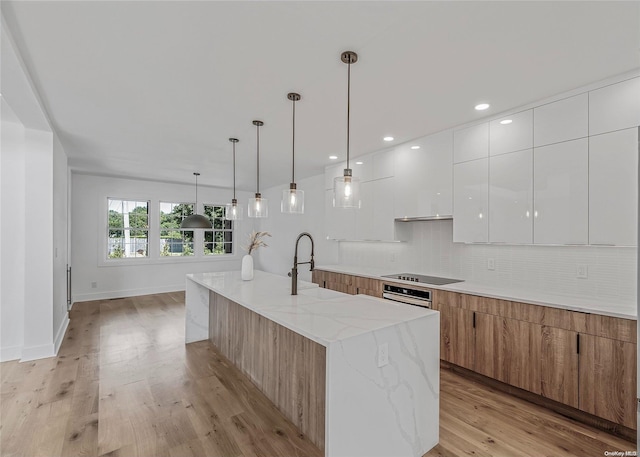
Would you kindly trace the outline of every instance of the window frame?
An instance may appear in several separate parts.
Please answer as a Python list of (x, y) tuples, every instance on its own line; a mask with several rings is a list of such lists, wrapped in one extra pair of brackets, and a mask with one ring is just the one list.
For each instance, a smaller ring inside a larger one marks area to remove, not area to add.
[[(236, 233), (235, 235), (236, 226), (235, 221), (228, 221), (232, 224), (230, 229), (225, 229), (224, 225), (227, 220), (225, 219), (226, 213), (226, 204), (222, 203), (202, 203), (203, 210), (202, 214), (206, 216), (206, 206), (217, 207), (221, 207), (225, 213), (225, 216), (222, 217), (223, 229), (215, 229), (215, 220), (210, 219), (213, 227), (211, 230), (203, 230), (203, 244), (200, 252), (204, 258), (225, 258), (234, 257), (237, 255), (236, 250), (237, 249), (236, 242)], [(215, 232), (231, 233), (231, 243), (227, 243), (231, 245), (231, 253), (216, 254), (212, 252), (211, 254), (206, 254), (204, 250), (205, 250), (207, 242), (205, 238), (207, 232), (213, 232), (213, 239), (211, 243), (215, 244)]]
[[(102, 243), (99, 243), (102, 253), (100, 257), (104, 262), (126, 264), (135, 263), (148, 260), (150, 257), (149, 249), (151, 236), (151, 226), (150, 222), (151, 216), (151, 200), (146, 198), (123, 198), (107, 196), (103, 201), (106, 203), (106, 211), (103, 211), (103, 222), (102, 226), (106, 231), (106, 238), (104, 231), (102, 237)], [(122, 231), (131, 230), (140, 230), (146, 232), (146, 255), (142, 256), (124, 257), (109, 257), (109, 252), (110, 239), (109, 232), (113, 229), (119, 229), (119, 227), (111, 227), (109, 223), (110, 201), (116, 201), (142, 203), (146, 202), (147, 206), (147, 228), (143, 229), (135, 227), (122, 227)]]
[[(193, 207), (192, 214), (197, 214), (196, 202), (181, 202), (158, 200), (157, 210), (158, 208), (158, 220), (157, 224), (158, 234), (158, 242), (156, 246), (158, 250), (154, 251), (160, 261), (164, 262), (168, 259), (180, 259), (197, 258), (197, 244), (196, 240), (197, 236), (197, 230), (193, 229), (183, 229), (179, 228), (167, 229), (162, 227), (162, 205), (172, 205), (172, 208), (179, 205), (192, 205)], [(184, 250), (184, 232), (193, 232), (192, 243), (191, 241), (193, 254), (189, 255), (163, 255), (160, 246), (163, 231), (172, 231), (174, 230), (182, 233), (182, 245)], [(181, 222), (190, 215), (185, 216), (183, 212), (181, 216)]]

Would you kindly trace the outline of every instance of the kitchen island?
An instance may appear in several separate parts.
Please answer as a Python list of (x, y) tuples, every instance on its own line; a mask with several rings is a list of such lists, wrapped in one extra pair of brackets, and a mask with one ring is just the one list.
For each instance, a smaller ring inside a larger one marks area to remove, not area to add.
[(361, 295), (354, 296), (319, 288), (315, 284), (299, 281), (297, 296), (290, 295), (291, 279), (256, 270), (253, 281), (242, 281), (238, 271), (186, 275), (186, 343), (208, 339), (258, 387), (326, 456), (421, 456), (437, 444), (439, 429), (439, 314), (435, 311)]

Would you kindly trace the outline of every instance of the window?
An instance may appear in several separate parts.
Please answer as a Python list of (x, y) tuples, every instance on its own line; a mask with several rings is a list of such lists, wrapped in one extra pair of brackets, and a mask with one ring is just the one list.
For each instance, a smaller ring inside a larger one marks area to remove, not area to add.
[(204, 232), (204, 255), (218, 255), (233, 254), (233, 221), (225, 220), (225, 205), (204, 205), (204, 215), (210, 219), (214, 230), (208, 230)]
[(148, 217), (149, 201), (145, 202), (108, 198), (108, 225), (107, 256), (110, 259), (144, 257), (148, 257)]
[(174, 203), (160, 202), (160, 256), (194, 256), (194, 230), (182, 230), (180, 227), (182, 220), (193, 213), (194, 203)]

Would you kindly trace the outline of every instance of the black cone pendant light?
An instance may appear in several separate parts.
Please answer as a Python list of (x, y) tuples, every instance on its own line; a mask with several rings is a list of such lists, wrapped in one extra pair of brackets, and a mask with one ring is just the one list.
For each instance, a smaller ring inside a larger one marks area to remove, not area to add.
[(195, 181), (196, 197), (195, 201), (194, 214), (187, 217), (182, 221), (181, 225), (181, 229), (211, 229), (212, 225), (209, 219), (202, 215), (197, 214), (198, 205), (197, 194), (198, 196), (197, 189), (198, 189), (197, 180), (200, 173), (194, 171)]

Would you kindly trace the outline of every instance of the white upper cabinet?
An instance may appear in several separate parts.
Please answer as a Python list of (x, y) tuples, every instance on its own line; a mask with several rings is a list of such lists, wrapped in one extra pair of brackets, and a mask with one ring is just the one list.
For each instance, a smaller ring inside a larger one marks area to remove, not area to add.
[[(428, 217), (448, 216), (452, 215), (453, 172), (452, 168), (453, 148), (453, 133), (449, 131), (428, 136), (415, 141), (398, 146), (395, 150), (395, 171), (394, 202), (395, 218)], [(418, 146), (420, 149), (411, 149)]]
[[(588, 236), (588, 139), (584, 138), (534, 149), (534, 244), (588, 244)], [(608, 179), (616, 179), (612, 176)]]
[(454, 181), (453, 242), (488, 242), (488, 184), (489, 158), (454, 164)]
[(377, 152), (370, 155), (372, 159), (372, 179), (379, 179), (386, 178), (394, 176), (394, 149), (387, 149), (389, 150), (381, 151)]
[(361, 183), (361, 208), (355, 212), (355, 239), (369, 241), (394, 241), (393, 194), (393, 178), (382, 178), (384, 179), (373, 180)]
[(640, 125), (640, 76), (632, 79), (598, 89), (589, 93), (589, 134), (594, 135), (634, 127)]
[(486, 157), (489, 155), (489, 123), (484, 123), (478, 125), (460, 130), (454, 131), (453, 136), (454, 154), (453, 158), (455, 163), (459, 163)]
[(574, 139), (587, 137), (588, 133), (588, 93), (575, 96), (541, 106), (534, 109), (534, 146), (541, 146)]
[(637, 245), (638, 172), (638, 128), (630, 128), (589, 138), (589, 244)]
[(489, 242), (495, 242), (522, 244), (531, 244), (533, 240), (533, 149), (499, 155), (490, 159), (489, 212)]
[(512, 152), (533, 148), (533, 110), (528, 110), (516, 114), (505, 116), (490, 123), (490, 155), (492, 156)]
[(342, 240), (355, 239), (355, 219), (358, 209), (335, 208), (333, 205), (333, 190), (328, 188), (325, 192), (325, 231), (327, 239)]

